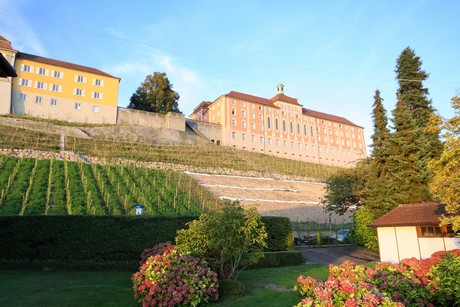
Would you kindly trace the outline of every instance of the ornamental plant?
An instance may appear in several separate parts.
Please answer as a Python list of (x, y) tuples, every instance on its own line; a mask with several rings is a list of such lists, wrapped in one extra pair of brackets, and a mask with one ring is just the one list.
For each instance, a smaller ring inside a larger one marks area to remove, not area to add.
[(218, 287), (217, 274), (210, 269), (205, 261), (177, 251), (174, 246), (170, 245), (165, 247), (159, 247), (159, 249), (164, 248), (163, 252), (157, 254), (149, 257), (141, 266), (139, 271), (132, 276), (134, 295), (143, 306), (165, 306), (188, 305), (196, 306), (201, 303), (204, 303), (218, 299)]
[(430, 284), (435, 290), (435, 301), (438, 306), (456, 306), (460, 305), (460, 284), (458, 281), (460, 274), (460, 257), (458, 253), (447, 253), (439, 263), (431, 269), (428, 274), (430, 278)]

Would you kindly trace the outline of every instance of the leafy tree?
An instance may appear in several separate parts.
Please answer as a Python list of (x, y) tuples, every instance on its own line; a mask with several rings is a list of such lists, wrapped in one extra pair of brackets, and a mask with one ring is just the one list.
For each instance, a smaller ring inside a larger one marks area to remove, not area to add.
[[(444, 149), (439, 158), (431, 161), (430, 168), (435, 174), (430, 186), (432, 192), (442, 203), (446, 204), (446, 211), (453, 214), (460, 214), (460, 97), (454, 97), (452, 100), (452, 106), (455, 111), (455, 116), (444, 123), (442, 127), (445, 129), (444, 138), (446, 139)], [(460, 216), (445, 218), (442, 224), (452, 224), (454, 231), (460, 231)]]
[(255, 207), (244, 209), (238, 202), (228, 203), (220, 210), (201, 214), (199, 219), (188, 223), (188, 229), (179, 230), (177, 233), (176, 242), (179, 251), (189, 252), (194, 256), (207, 258), (210, 263), (214, 265), (219, 272), (220, 279), (237, 279), (239, 272), (248, 266), (257, 263), (263, 256), (262, 252), (266, 245), (267, 232)]
[(180, 97), (178, 93), (172, 89), (173, 85), (171, 84), (166, 76), (166, 73), (154, 72), (154, 75), (147, 75), (144, 81), (137, 89), (135, 93), (131, 96), (128, 108), (160, 113), (175, 112), (180, 112), (178, 105), (178, 101)]

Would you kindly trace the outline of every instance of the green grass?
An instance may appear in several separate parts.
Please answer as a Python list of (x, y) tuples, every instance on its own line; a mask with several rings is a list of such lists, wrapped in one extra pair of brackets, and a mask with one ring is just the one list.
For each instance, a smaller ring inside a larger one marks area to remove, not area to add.
[[(128, 272), (93, 272), (41, 271), (0, 271), (0, 306), (138, 306), (133, 296), (131, 277), (132, 273)], [(298, 293), (292, 290), (299, 275), (307, 275), (323, 279), (327, 278), (328, 268), (324, 265), (302, 265), (290, 267), (258, 269), (243, 271), (238, 279), (246, 285), (246, 295), (242, 297), (231, 297), (223, 298), (216, 303), (210, 304), (212, 306), (292, 306), (301, 301)]]

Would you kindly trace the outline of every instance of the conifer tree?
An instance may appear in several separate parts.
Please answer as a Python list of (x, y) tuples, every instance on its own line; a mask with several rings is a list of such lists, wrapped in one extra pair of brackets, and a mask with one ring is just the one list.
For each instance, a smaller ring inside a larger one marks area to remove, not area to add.
[(372, 115), (373, 121), (374, 132), (372, 136), (372, 143), (370, 146), (373, 148), (371, 156), (378, 169), (378, 176), (381, 177), (385, 176), (386, 172), (387, 163), (388, 155), (388, 145), (389, 137), (390, 133), (388, 127), (388, 120), (385, 109), (383, 105), (383, 99), (381, 98), (380, 91), (377, 89), (375, 92), (373, 107), (373, 111)]

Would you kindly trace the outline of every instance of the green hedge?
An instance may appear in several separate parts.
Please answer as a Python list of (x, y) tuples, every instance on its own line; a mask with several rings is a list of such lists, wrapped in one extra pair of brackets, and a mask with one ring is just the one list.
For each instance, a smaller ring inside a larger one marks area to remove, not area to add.
[(294, 237), (292, 229), (291, 222), (288, 217), (271, 217), (263, 216), (262, 221), (265, 225), (268, 237), (267, 238), (267, 251), (287, 251), (294, 250)]
[[(64, 262), (130, 262), (140, 260), (140, 254), (143, 250), (161, 242), (174, 241), (177, 230), (185, 228), (186, 223), (198, 217), (169, 217), (127, 216), (13, 216), (11, 217), (0, 217), (0, 260), (31, 261), (45, 261), (54, 260)], [(262, 217), (268, 233), (268, 251), (293, 250), (293, 237), (288, 218), (270, 217)]]
[(305, 263), (305, 260), (301, 251), (279, 251), (277, 252), (265, 252), (263, 258), (255, 265), (250, 268), (266, 268), (275, 267), (292, 266), (299, 265)]

